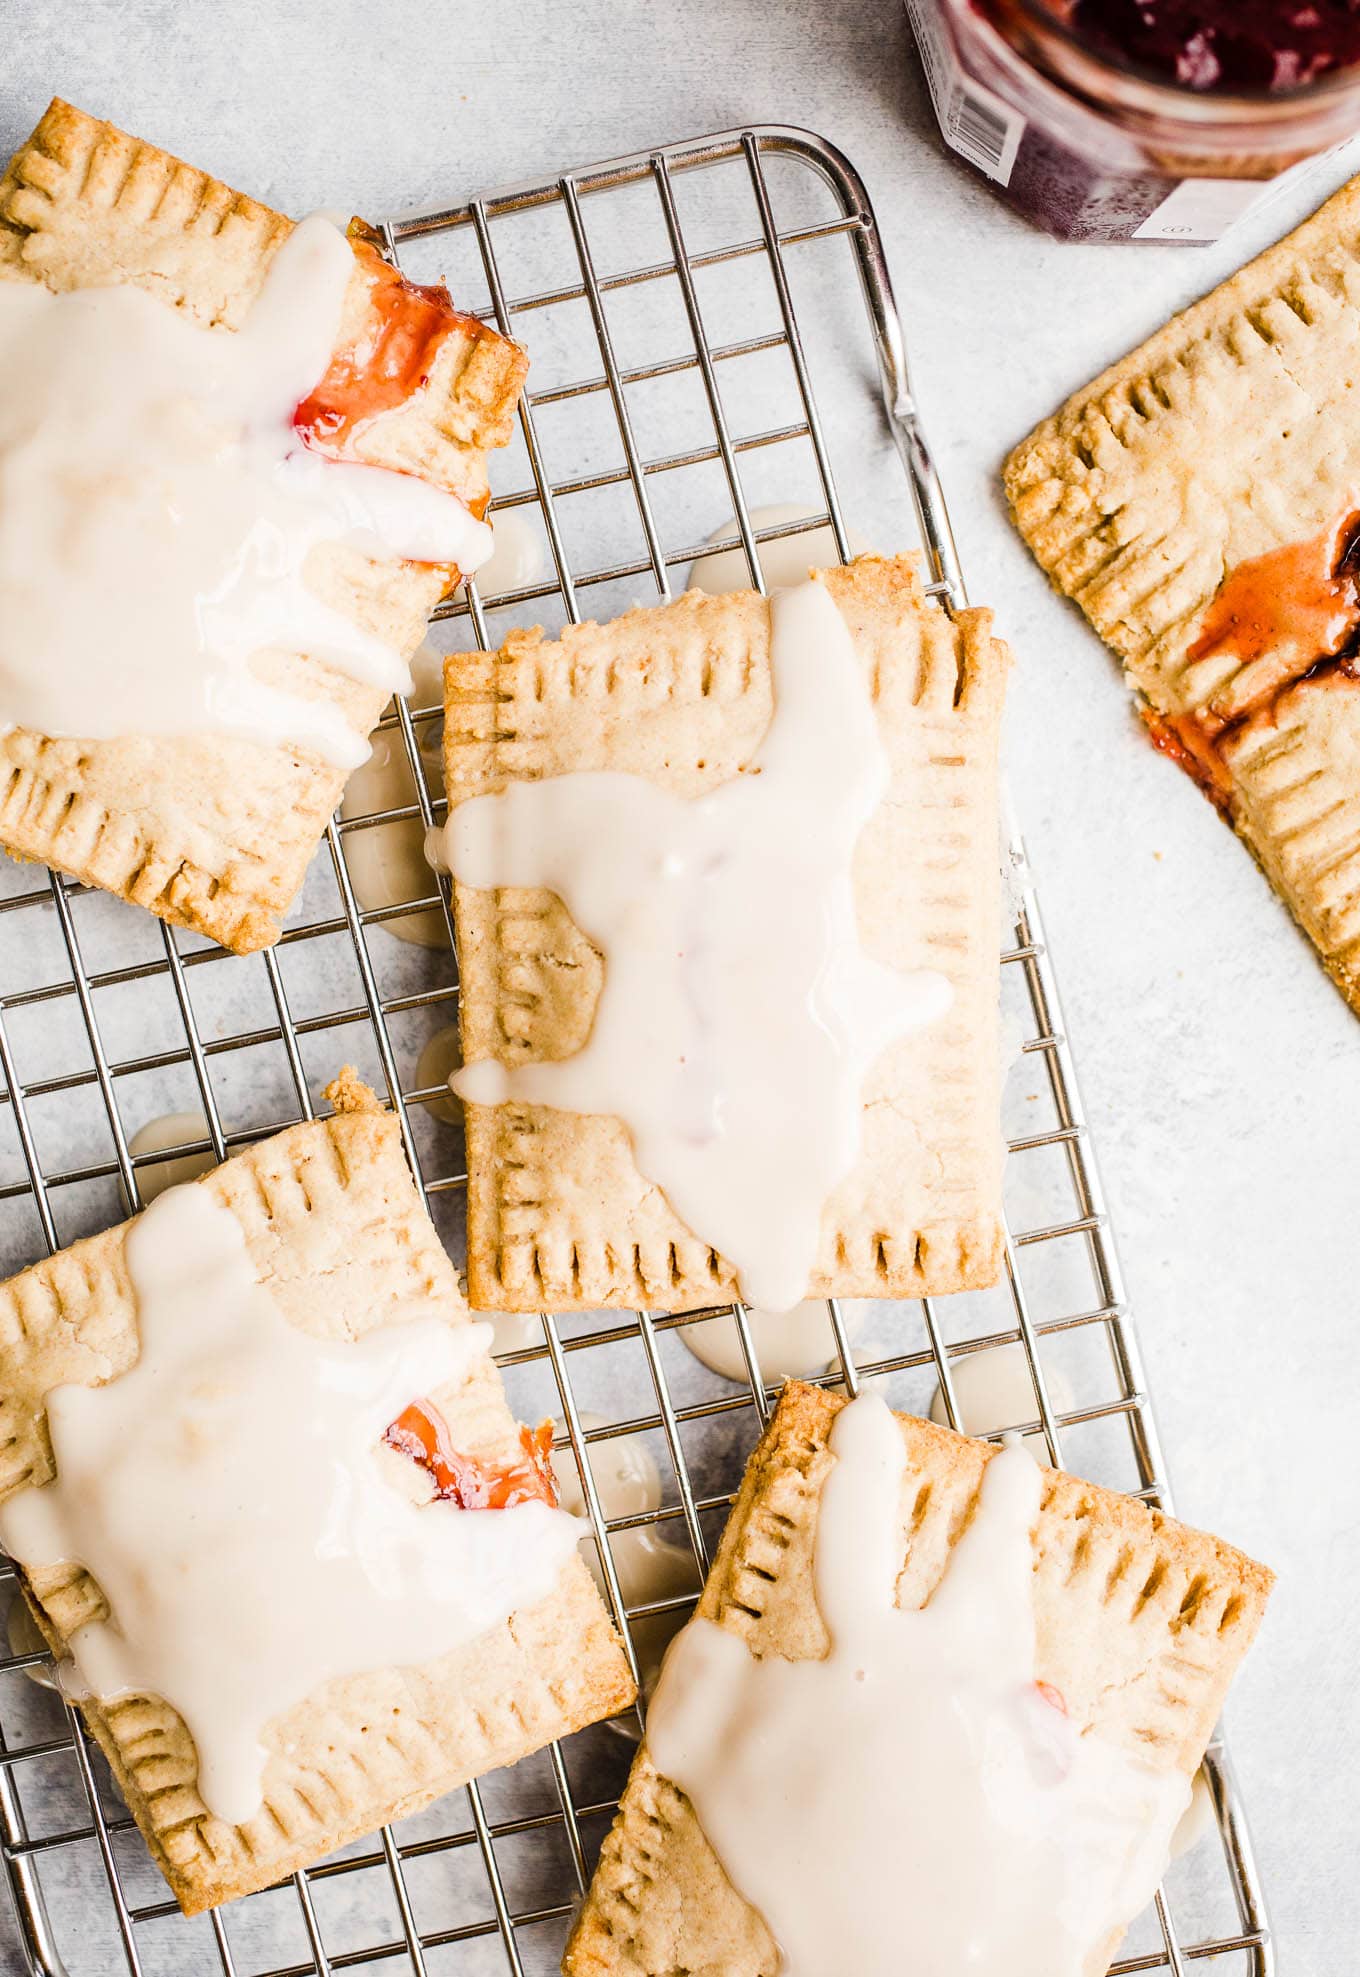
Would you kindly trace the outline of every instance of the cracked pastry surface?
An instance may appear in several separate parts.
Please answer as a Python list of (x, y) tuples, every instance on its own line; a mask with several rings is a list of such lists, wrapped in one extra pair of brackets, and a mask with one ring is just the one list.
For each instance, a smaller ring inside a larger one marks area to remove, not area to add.
[[(811, 1296), (903, 1297), (991, 1283), (1001, 1257), (997, 948), (997, 738), (1008, 656), (982, 610), (950, 617), (923, 592), (914, 558), (867, 558), (821, 575), (850, 631), (891, 769), (890, 791), (861, 834), (853, 862), (856, 918), (864, 951), (898, 970), (938, 970), (954, 990), (948, 1014), (884, 1052), (864, 1085), (859, 1159), (826, 1203)], [(738, 776), (770, 724), (770, 608), (754, 592), (712, 597), (692, 591), (669, 606), (635, 610), (608, 625), (583, 624), (548, 642), (539, 631), (514, 633), (498, 653), (454, 654), (446, 664), (445, 776), (451, 808), (514, 783), (586, 769), (630, 772), (689, 798)], [(735, 1272), (638, 1172), (622, 1121), (515, 1101), (467, 1107), (469, 1295), (476, 1309), (583, 1309), (619, 1305), (685, 1310), (732, 1297)], [(482, 891), (455, 884), (464, 1064), (489, 1056), (509, 1065), (570, 1056), (588, 1037), (605, 963), (550, 891)]]
[(1005, 484), (1018, 528), (1056, 587), (1074, 600), (1121, 659), (1157, 743), (1197, 777), (1254, 854), (1354, 1008), (1360, 1008), (1360, 685), (1351, 662), (1360, 624), (1353, 555), (1360, 508), (1360, 183), (1353, 180), (1305, 223), (1080, 391), (1015, 449), (1005, 465)]
[[(245, 1894), (561, 1735), (626, 1707), (635, 1692), (627, 1663), (586, 1567), (573, 1553), (549, 1596), (438, 1659), (334, 1679), (267, 1727), (263, 1805), (240, 1826), (211, 1815), (198, 1792), (195, 1745), (177, 1712), (153, 1695), (80, 1705), (149, 1846), (186, 1914)], [(349, 1073), (330, 1088), (336, 1115), (289, 1129), (234, 1156), (197, 1183), (239, 1223), (257, 1274), (290, 1322), (319, 1337), (351, 1340), (417, 1312), (459, 1324), (469, 1319), (455, 1273), (424, 1210), (403, 1158), (398, 1124)], [(60, 1252), (0, 1286), (0, 1500), (53, 1474), (43, 1399), (59, 1383), (98, 1384), (130, 1369), (138, 1353), (137, 1314), (125, 1258), (126, 1224)], [(457, 1391), (436, 1396), (455, 1445), (485, 1464), (509, 1466), (522, 1459), (522, 1440), (491, 1359), (481, 1355)], [(78, 1627), (107, 1613), (98, 1585), (77, 1566), (21, 1573), (22, 1586), (49, 1646), (59, 1656)], [(393, 1453), (393, 1478), (409, 1464)]]
[[(1094, 1728), (1154, 1766), (1194, 1774), (1231, 1679), (1260, 1622), (1273, 1575), (1219, 1540), (1175, 1523), (1137, 1500), (1112, 1494), (1062, 1472), (1043, 1470), (1041, 1510), (1033, 1538), (1035, 1677), (1060, 1691), (1078, 1728)], [(684, 1793), (658, 1773), (643, 1742), (563, 1962), (567, 1977), (774, 1977), (780, 1956), (763, 1919), (731, 1886)], [(697, 1612), (744, 1640), (751, 1653), (800, 1660), (824, 1656), (828, 1640), (814, 1594), (813, 1567), (820, 1491), (834, 1460), (826, 1444), (842, 1398), (790, 1382), (750, 1463)], [(926, 1603), (944, 1576), (952, 1550), (975, 1511), (982, 1470), (997, 1450), (912, 1416), (898, 1415), (910, 1467), (902, 1499), (902, 1558), (896, 1604), (910, 1609)]]
[[(315, 753), (224, 734), (94, 740), (46, 735), (16, 727), (0, 735), (0, 844), (18, 857), (37, 859), (244, 953), (273, 943), (343, 786), (344, 772)], [(42, 283), (54, 291), (132, 283), (202, 327), (230, 334), (243, 323), (293, 222), (202, 172), (58, 100), (0, 176), (0, 280)], [(523, 352), (481, 322), (454, 313), (425, 381), (363, 422), (346, 440), (346, 457), (411, 474), (456, 495), (478, 516), (488, 499), (485, 452), (506, 443), (526, 364)], [(400, 652), (416, 650), (429, 612), (451, 581), (447, 570), (328, 544), (312, 553), (307, 578), (319, 597)], [(279, 689), (332, 703), (355, 730), (366, 735), (379, 718), (388, 695), (304, 654), (276, 650), (255, 663)], [(385, 266), (360, 242), (345, 302), (338, 352), (363, 333), (376, 270)]]

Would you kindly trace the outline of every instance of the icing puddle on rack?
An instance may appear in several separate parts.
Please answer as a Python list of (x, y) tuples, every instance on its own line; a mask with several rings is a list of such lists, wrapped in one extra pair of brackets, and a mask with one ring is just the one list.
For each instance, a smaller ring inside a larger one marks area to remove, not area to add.
[[(135, 1159), (173, 1147), (210, 1138), (208, 1123), (202, 1113), (185, 1111), (161, 1115), (148, 1121), (133, 1134), (128, 1144), (129, 1154)], [(137, 1167), (137, 1184), (143, 1204), (148, 1204), (171, 1187), (192, 1181), (217, 1164), (211, 1149)]]
[[(808, 1378), (824, 1370), (839, 1358), (827, 1303), (822, 1300), (805, 1300), (783, 1313), (753, 1308), (747, 1310), (747, 1321), (761, 1379), (767, 1384), (790, 1378)], [(724, 1315), (679, 1328), (679, 1335), (686, 1347), (699, 1361), (724, 1378), (745, 1385), (750, 1377), (735, 1317)], [(852, 1344), (864, 1327), (868, 1306), (864, 1300), (842, 1301), (840, 1311), (847, 1338)]]
[[(402, 819), (347, 832), (342, 841), (347, 870), (359, 907), (366, 912), (380, 911), (433, 893), (442, 864), (443, 831), (413, 819)], [(399, 730), (385, 730), (372, 736), (370, 757), (353, 771), (347, 782), (340, 815), (349, 820), (414, 805), (417, 798), (404, 740)], [(476, 571), (479, 592), (489, 597), (529, 585), (543, 573), (543, 549), (532, 527), (514, 508), (495, 515), (493, 553)], [(385, 933), (414, 945), (447, 950), (451, 945), (446, 915), (437, 908), (417, 914), (399, 915), (377, 923)], [(416, 710), (442, 706), (444, 655), (425, 642), (411, 661), (411, 685), (406, 697)], [(440, 723), (425, 720), (416, 729), (422, 776), (431, 799), (437, 803), (444, 795)]]
[(459, 1097), (484, 1106), (516, 1101), (622, 1118), (632, 1139), (639, 1170), (663, 1188), (679, 1217), (736, 1266), (745, 1295), (768, 1310), (789, 1310), (802, 1299), (815, 1266), (823, 1207), (857, 1157), (865, 1074), (890, 1044), (943, 1014), (953, 997), (948, 979), (931, 971), (899, 972), (866, 956), (858, 940), (851, 865), (861, 831), (889, 789), (890, 769), (849, 631), (826, 587), (809, 581), (771, 600), (774, 713), (746, 773), (690, 800), (634, 775), (597, 771), (550, 777), (460, 804), (447, 825), (447, 861), (465, 886), (546, 888), (562, 899), (576, 924), (605, 955), (605, 975), (588, 1042), (571, 1058), (506, 1066), (489, 1058), (464, 1067), (452, 1080)]
[(71, 1640), (78, 1682), (101, 1700), (142, 1693), (163, 1696), (182, 1716), (199, 1752), (198, 1791), (214, 1814), (235, 1825), (260, 1809), (266, 1728), (332, 1679), (386, 1666), (433, 1660), (548, 1594), (580, 1536), (578, 1521), (540, 1499), (497, 1511), (466, 1509), (404, 1493), (401, 1457), (379, 1445), (414, 1399), (462, 1383), (489, 1338), (487, 1327), (413, 1316), (350, 1342), (319, 1339), (291, 1325), (255, 1274), (239, 1224), (199, 1186), (165, 1192), (128, 1231), (125, 1258), (137, 1305), (140, 1351), (132, 1369), (98, 1387), (58, 1386), (46, 1398), (56, 1478), (13, 1495), (0, 1509), (0, 1538), (13, 1557), (33, 1569), (80, 1562), (106, 1597), (111, 1618), (82, 1626)]
[[(1025, 1349), (1017, 1341), (950, 1358), (949, 1370), (959, 1417), (958, 1431), (974, 1437), (987, 1437), (1013, 1429), (1023, 1422), (1040, 1418), (1039, 1402)], [(1053, 1411), (1061, 1415), (1075, 1404), (1071, 1385), (1061, 1370), (1045, 1365), (1044, 1378)], [(941, 1426), (950, 1426), (942, 1389), (937, 1388), (930, 1407), (930, 1419)], [(1040, 1461), (1046, 1460), (1044, 1435), (1036, 1431), (1022, 1437)]]
[[(615, 1532), (608, 1541), (625, 1606), (631, 1609), (672, 1598), (693, 1599), (701, 1589), (692, 1551), (669, 1543), (653, 1524)], [(654, 1515), (663, 1500), (659, 1471), (640, 1435), (623, 1434), (590, 1443), (587, 1454), (602, 1516), (607, 1521), (635, 1515)], [(628, 1625), (639, 1663), (639, 1680), (644, 1696), (651, 1695), (667, 1648), (685, 1621), (686, 1610), (670, 1612), (638, 1615)], [(586, 1502), (572, 1449), (558, 1447), (552, 1455), (561, 1508), (579, 1516), (586, 1514)], [(583, 1539), (580, 1550), (606, 1599), (607, 1588), (594, 1540)], [(584, 1412), (578, 1418), (584, 1434), (610, 1425), (605, 1416)], [(619, 1725), (628, 1732), (628, 1718)]]
[[(423, 1047), (417, 1063), (415, 1078), (416, 1088), (423, 1089), (438, 1086), (449, 1087), (452, 1077), (462, 1063), (461, 1044), (457, 1025), (443, 1025), (431, 1035)], [(443, 1124), (455, 1127), (461, 1125), (461, 1106), (449, 1088), (445, 1093), (426, 1101), (425, 1110)]]
[[(345, 833), (342, 845), (350, 882), (361, 910), (373, 913), (432, 893), (442, 865), (443, 829), (426, 830), (418, 818), (395, 821)], [(384, 731), (372, 736), (370, 758), (355, 769), (346, 784), (340, 816), (351, 819), (413, 805), (416, 797), (404, 741), (399, 731)], [(493, 553), (475, 572), (479, 593), (488, 598), (534, 584), (544, 572), (544, 551), (537, 533), (515, 508), (495, 513)], [(397, 916), (376, 923), (384, 933), (414, 945), (448, 950), (451, 945), (446, 915), (439, 909)], [(412, 659), (409, 701), (416, 709), (443, 706), (443, 654), (426, 642)], [(423, 779), (433, 801), (444, 795), (440, 724), (426, 720), (416, 728)], [(447, 1115), (434, 1103), (428, 1108), (442, 1118)]]
[(1040, 1471), (1025, 1449), (1011, 1445), (988, 1462), (977, 1510), (951, 1551), (944, 1577), (922, 1610), (895, 1607), (907, 1456), (895, 1419), (879, 1397), (864, 1393), (836, 1416), (816, 1533), (814, 1588), (831, 1646), (823, 1660), (752, 1656), (742, 1637), (701, 1618), (689, 1623), (670, 1651), (648, 1717), (647, 1739), (656, 1768), (684, 1790), (733, 1887), (766, 1919), (788, 1977), (819, 1977), (838, 1969), (878, 1977), (901, 1970), (906, 1926), (915, 1968), (996, 1977), (1083, 1977), (1154, 1894), (1191, 1792), (1180, 1772), (1156, 1773), (1092, 1730), (1079, 1734), (1057, 1692), (1036, 1682), (1031, 1533), (1040, 1507)]
[(297, 744), (346, 767), (363, 760), (367, 744), (330, 700), (293, 694), (251, 669), (263, 649), (305, 654), (369, 685), (400, 691), (408, 682), (403, 655), (312, 591), (303, 573), (311, 552), (332, 544), (469, 571), (492, 551), (492, 531), (455, 496), (405, 474), (331, 457), (309, 445), (304, 402), (331, 367), (356, 249), (326, 218), (313, 215), (280, 247), (247, 319), (235, 333), (204, 329), (131, 283), (59, 293), (30, 282), (0, 283), (0, 346), (8, 387), (0, 413), (0, 584), (7, 601), (0, 641), (0, 723), (55, 736), (101, 737), (231, 731), (271, 745)]
[[(434, 894), (437, 870), (428, 856), (429, 840), (441, 836), (437, 830), (428, 834), (418, 814), (346, 832), (341, 840), (347, 871), (360, 910), (370, 913)], [(417, 794), (402, 731), (386, 728), (372, 736), (369, 757), (348, 777), (340, 810), (341, 819), (350, 820), (416, 806)], [(437, 907), (420, 913), (401, 915), (376, 923), (384, 932), (413, 945), (448, 950), (451, 945), (446, 915)], [(408, 699), (415, 708), (443, 705), (443, 656), (426, 642), (411, 659)], [(439, 724), (425, 721), (415, 728), (421, 773), (431, 798), (437, 802), (444, 794)]]
[[(787, 537), (778, 537), (757, 545), (762, 573), (768, 591), (804, 582), (810, 568), (834, 566), (841, 560), (830, 524)], [(738, 546), (696, 558), (689, 570), (688, 585), (717, 596), (750, 588), (751, 576), (744, 548)], [(753, 533), (804, 521), (825, 512), (824, 505), (793, 502), (758, 506), (747, 511)], [(740, 533), (735, 515), (707, 539), (712, 544), (727, 542)], [(868, 553), (868, 544), (853, 529), (847, 534), (851, 556)]]

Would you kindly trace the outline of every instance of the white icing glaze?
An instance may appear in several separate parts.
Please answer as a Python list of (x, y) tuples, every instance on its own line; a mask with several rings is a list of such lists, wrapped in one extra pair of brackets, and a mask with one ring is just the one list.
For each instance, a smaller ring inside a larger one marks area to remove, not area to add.
[[(767, 590), (802, 583), (811, 567), (835, 566), (840, 560), (833, 530), (826, 524), (820, 528), (758, 544), (758, 552)], [(696, 558), (689, 571), (688, 585), (715, 595), (747, 590), (752, 582), (744, 549), (740, 547)], [(752, 530), (775, 528), (825, 512), (825, 505), (793, 502), (758, 506), (748, 511)], [(740, 533), (734, 516), (708, 538), (710, 544), (729, 540)], [(869, 545), (853, 530), (847, 531), (851, 554), (865, 553)]]
[[(207, 1121), (200, 1112), (179, 1112), (153, 1118), (138, 1129), (129, 1142), (129, 1152), (134, 1158), (177, 1145), (210, 1138)], [(192, 1181), (217, 1163), (211, 1150), (137, 1168), (137, 1182), (143, 1204), (147, 1204), (171, 1187)]]
[(905, 1963), (925, 1977), (1083, 1977), (1101, 1945), (1144, 1907), (1160, 1879), (1191, 1784), (1179, 1771), (1156, 1773), (1092, 1729), (1083, 1732), (1035, 1685), (1031, 1539), (1041, 1493), (1038, 1467), (1020, 1446), (1008, 1447), (989, 1463), (977, 1511), (953, 1550), (945, 1576), (922, 1611), (900, 1611), (893, 1602), (901, 1562), (905, 1448), (885, 1402), (869, 1393), (838, 1414), (830, 1441), (836, 1460), (823, 1487), (814, 1564), (816, 1597), (832, 1643), (825, 1660), (755, 1659), (740, 1636), (696, 1618), (674, 1643), (648, 1717), (648, 1740), (657, 1768), (685, 1791), (731, 1882), (766, 1919), (789, 1977), (852, 1971), (859, 1977), (896, 1977)]
[(403, 1494), (403, 1458), (379, 1444), (386, 1429), (413, 1399), (460, 1381), (488, 1341), (487, 1328), (419, 1317), (385, 1326), (354, 1342), (319, 1340), (290, 1324), (256, 1276), (237, 1220), (196, 1185), (164, 1193), (129, 1230), (125, 1257), (139, 1312), (140, 1354), (130, 1371), (100, 1387), (58, 1386), (46, 1398), (57, 1476), (45, 1486), (21, 1490), (0, 1507), (0, 1542), (27, 1567), (80, 1561), (107, 1597), (111, 1618), (78, 1629), (71, 1643), (78, 1679), (103, 1700), (138, 1692), (164, 1696), (182, 1715), (198, 1748), (200, 1794), (216, 1815), (237, 1824), (259, 1811), (267, 1725), (332, 1679), (380, 1667), (430, 1661), (547, 1594), (580, 1535), (576, 1520), (538, 1501), (501, 1511), (472, 1511)]
[[(827, 1305), (824, 1300), (804, 1300), (785, 1313), (751, 1308), (746, 1316), (761, 1377), (767, 1383), (790, 1378), (806, 1378), (821, 1371), (839, 1357)], [(681, 1328), (678, 1334), (692, 1354), (720, 1376), (744, 1385), (750, 1379), (735, 1318), (724, 1316)], [(866, 1306), (862, 1300), (841, 1303), (841, 1318), (848, 1338), (852, 1342), (863, 1328)]]
[[(1012, 1342), (950, 1359), (950, 1373), (959, 1415), (959, 1429), (968, 1435), (984, 1437), (1017, 1428), (1021, 1423), (1039, 1418), (1039, 1405), (1023, 1344)], [(1073, 1405), (1072, 1386), (1061, 1370), (1045, 1363), (1043, 1372), (1053, 1411), (1063, 1413)], [(950, 1425), (942, 1391), (938, 1386), (930, 1406), (930, 1418), (941, 1426)], [(1042, 1433), (1034, 1432), (1023, 1438), (1043, 1461), (1046, 1444)]]
[(463, 1068), (453, 1082), (461, 1098), (485, 1105), (517, 1100), (623, 1119), (641, 1172), (662, 1187), (686, 1226), (734, 1262), (747, 1300), (777, 1311), (800, 1302), (815, 1260), (824, 1203), (858, 1156), (862, 1081), (881, 1051), (949, 1006), (951, 987), (941, 974), (896, 972), (860, 948), (851, 875), (855, 842), (888, 788), (889, 766), (848, 630), (827, 589), (809, 582), (772, 600), (773, 716), (748, 772), (691, 801), (627, 773), (578, 773), (513, 784), (504, 793), (460, 804), (447, 825), (448, 864), (460, 881), (474, 887), (548, 887), (605, 956), (605, 979), (587, 1044), (572, 1058), (507, 1067), (489, 1058)]
[(7, 602), (0, 634), (0, 727), (20, 725), (48, 735), (94, 737), (233, 731), (269, 744), (307, 747), (344, 766), (363, 760), (365, 744), (330, 701), (290, 695), (254, 673), (250, 661), (266, 648), (308, 654), (358, 679), (399, 691), (408, 681), (403, 656), (320, 599), (303, 577), (312, 550), (338, 540), (372, 553), (476, 568), (491, 551), (491, 531), (456, 498), (409, 475), (327, 458), (302, 445), (292, 414), (328, 368), (354, 257), (342, 233), (317, 214), (296, 228), (272, 263), (262, 291), (239, 332), (207, 331), (131, 283), (56, 293), (36, 283), (0, 282), (0, 588)]
[(1171, 1843), (1171, 1858), (1177, 1861), (1196, 1847), (1217, 1830), (1217, 1816), (1212, 1793), (1206, 1772), (1202, 1766), (1196, 1772), (1193, 1780), (1191, 1800), (1177, 1824)]
[(491, 598), (532, 585), (543, 575), (546, 566), (542, 536), (519, 509), (510, 508), (495, 511), (493, 521), (495, 544), (491, 557), (476, 573), (477, 588), (482, 597)]
[[(614, 1533), (608, 1542), (625, 1606), (632, 1608), (667, 1599), (698, 1595), (699, 1579), (692, 1550), (669, 1543), (655, 1524)], [(662, 1499), (659, 1471), (642, 1437), (625, 1434), (588, 1445), (587, 1455), (604, 1520), (657, 1512)], [(644, 1696), (653, 1691), (667, 1647), (685, 1621), (684, 1609), (666, 1613), (640, 1615), (629, 1623)], [(575, 1458), (570, 1448), (554, 1448), (553, 1462), (562, 1508), (582, 1516), (587, 1511)], [(593, 1538), (582, 1539), (581, 1552), (606, 1598), (606, 1583)], [(586, 1433), (607, 1425), (607, 1417), (585, 1412), (578, 1417)]]

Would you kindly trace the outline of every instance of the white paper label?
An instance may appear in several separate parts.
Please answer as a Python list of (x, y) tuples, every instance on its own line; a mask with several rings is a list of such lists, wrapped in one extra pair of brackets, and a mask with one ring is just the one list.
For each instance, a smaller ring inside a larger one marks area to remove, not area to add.
[(930, 0), (904, 0), (920, 53), (937, 120), (947, 145), (1002, 187), (1008, 185), (1026, 123), (1025, 118), (994, 92), (964, 74)]
[(1258, 180), (1201, 178), (1181, 181), (1132, 233), (1134, 239), (1191, 242), (1216, 241), (1229, 226), (1259, 201), (1268, 187)]

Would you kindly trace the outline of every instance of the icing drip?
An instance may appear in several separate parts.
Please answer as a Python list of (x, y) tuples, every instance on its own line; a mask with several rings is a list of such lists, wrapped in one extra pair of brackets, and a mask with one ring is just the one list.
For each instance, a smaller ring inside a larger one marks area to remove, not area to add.
[(364, 759), (365, 743), (330, 701), (285, 691), (253, 668), (264, 651), (306, 654), (361, 682), (394, 691), (409, 684), (404, 655), (320, 599), (305, 579), (309, 555), (327, 543), (471, 571), (491, 553), (491, 532), (458, 498), (409, 476), (309, 451), (294, 423), (297, 407), (329, 366), (355, 255), (331, 222), (315, 215), (296, 228), (274, 259), (259, 297), (239, 332), (207, 331), (132, 284), (55, 293), (29, 282), (0, 282), (0, 588), (7, 601), (0, 637), (0, 725), (77, 738), (222, 732), (313, 750), (343, 767)]
[(829, 1443), (836, 1460), (822, 1488), (814, 1567), (816, 1597), (831, 1643), (824, 1660), (756, 1659), (739, 1635), (694, 1619), (671, 1648), (648, 1719), (648, 1744), (657, 1769), (685, 1791), (732, 1885), (765, 1917), (789, 1977), (853, 1970), (860, 1977), (960, 1977), (1084, 1977), (1104, 1967), (1115, 1938), (1154, 1894), (1191, 1787), (1181, 1771), (1155, 1772), (1093, 1730), (1079, 1731), (1056, 1690), (1036, 1681), (1031, 1532), (1040, 1504), (1040, 1472), (1024, 1449), (1009, 1446), (988, 1463), (977, 1508), (926, 1607), (910, 1612), (893, 1604), (903, 1549), (904, 1446), (894, 1417), (879, 1397), (865, 1393), (838, 1414)]
[(777, 595), (771, 604), (774, 707), (769, 727), (747, 772), (692, 800), (633, 775), (611, 772), (563, 774), (460, 804), (447, 824), (448, 867), (464, 886), (550, 889), (605, 956), (605, 979), (586, 1046), (570, 1059), (505, 1066), (489, 1058), (465, 1067), (452, 1081), (463, 1100), (488, 1106), (512, 1100), (619, 1117), (627, 1126), (640, 1172), (660, 1185), (687, 1226), (736, 1265), (747, 1300), (780, 1311), (802, 1299), (816, 1260), (823, 1206), (858, 1157), (862, 1083), (882, 1051), (947, 1008), (953, 992), (943, 975), (889, 969), (861, 950), (856, 921), (852, 860), (860, 834), (889, 788), (889, 766), (851, 637), (828, 590), (812, 581)]
[(211, 1812), (235, 1825), (259, 1811), (271, 1722), (332, 1680), (381, 1667), (430, 1662), (547, 1595), (580, 1536), (577, 1521), (539, 1499), (494, 1512), (417, 1499), (419, 1475), (380, 1443), (414, 1398), (463, 1381), (487, 1345), (488, 1327), (421, 1317), (385, 1326), (356, 1341), (319, 1339), (291, 1325), (254, 1272), (239, 1223), (197, 1185), (162, 1194), (128, 1232), (125, 1257), (138, 1309), (140, 1356), (131, 1370), (99, 1387), (58, 1386), (45, 1403), (57, 1475), (0, 1505), (0, 1542), (29, 1569), (79, 1562), (102, 1589), (111, 1617), (82, 1626), (70, 1640), (80, 1684), (103, 1701), (134, 1693), (163, 1696), (183, 1717), (199, 1754), (198, 1790)]

